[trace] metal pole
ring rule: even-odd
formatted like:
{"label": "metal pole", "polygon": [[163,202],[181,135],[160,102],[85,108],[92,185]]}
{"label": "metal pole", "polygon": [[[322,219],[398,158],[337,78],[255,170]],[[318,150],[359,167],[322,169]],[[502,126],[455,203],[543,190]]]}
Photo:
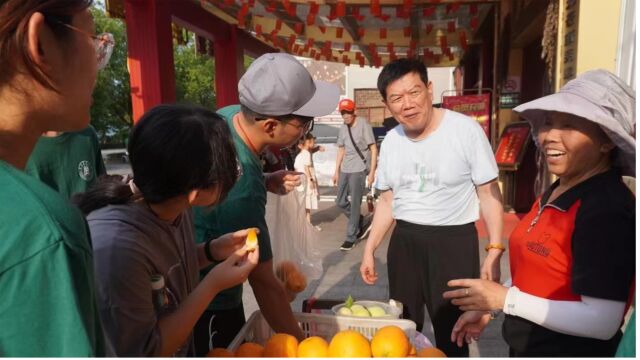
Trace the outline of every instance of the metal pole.
{"label": "metal pole", "polygon": [[[495,152],[497,145],[498,120],[499,122],[498,109],[499,90],[498,81],[498,52],[500,29],[500,3],[494,3],[494,35],[493,58],[493,94],[492,105],[491,142]],[[503,66],[507,66],[507,64],[503,64]]]}

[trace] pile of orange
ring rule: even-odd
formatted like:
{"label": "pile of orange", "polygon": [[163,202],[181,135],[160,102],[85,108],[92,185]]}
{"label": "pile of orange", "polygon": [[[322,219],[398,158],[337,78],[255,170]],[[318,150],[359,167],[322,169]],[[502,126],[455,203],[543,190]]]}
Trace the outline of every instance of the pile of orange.
{"label": "pile of orange", "polygon": [[327,357],[349,357],[353,358],[370,357],[447,357],[444,353],[436,348],[427,348],[416,351],[403,331],[398,327],[393,325],[380,328],[370,342],[363,335],[356,331],[350,330],[341,331],[334,335],[329,343],[322,338],[317,336],[310,337],[299,343],[297,339],[291,335],[279,333],[272,336],[266,343],[264,347],[255,343],[244,343],[236,350],[235,354],[225,349],[219,348],[213,349],[207,356],[212,357],[314,357],[318,358]]}

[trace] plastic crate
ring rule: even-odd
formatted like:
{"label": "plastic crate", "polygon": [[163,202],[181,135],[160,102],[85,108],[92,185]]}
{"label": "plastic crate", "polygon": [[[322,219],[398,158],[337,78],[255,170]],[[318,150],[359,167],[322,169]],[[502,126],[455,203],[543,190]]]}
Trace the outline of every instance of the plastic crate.
{"label": "plastic crate", "polygon": [[[409,339],[414,339],[416,331],[416,325],[412,320],[399,319],[360,318],[320,314],[300,313],[293,312],[293,315],[300,325],[305,337],[316,336],[322,337],[329,342],[336,333],[343,330],[354,330],[359,332],[370,340],[378,329],[390,325],[395,325],[403,330]],[[227,348],[229,350],[233,352],[244,342],[254,342],[263,345],[274,333],[258,309],[252,314],[247,322]]]}

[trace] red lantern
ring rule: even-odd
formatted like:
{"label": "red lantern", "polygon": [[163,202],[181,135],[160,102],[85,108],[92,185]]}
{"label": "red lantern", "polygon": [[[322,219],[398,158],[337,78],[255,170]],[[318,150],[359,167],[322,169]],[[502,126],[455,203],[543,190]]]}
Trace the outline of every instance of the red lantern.
{"label": "red lantern", "polygon": [[435,14],[436,8],[433,6],[430,6],[423,8],[423,16],[426,17],[430,17]]}
{"label": "red lantern", "polygon": [[477,16],[475,16],[471,18],[470,24],[471,28],[475,31],[478,27],[478,23],[479,21]]}
{"label": "red lantern", "polygon": [[371,14],[377,17],[378,17],[381,15],[381,11],[380,2],[379,0],[370,0],[370,10]]}
{"label": "red lantern", "polygon": [[346,8],[345,1],[343,0],[339,0],[336,5],[336,15],[339,17],[344,17],[346,13]]}
{"label": "red lantern", "polygon": [[430,34],[433,29],[433,25],[431,24],[427,24],[426,27],[426,31],[427,35]]}
{"label": "red lantern", "polygon": [[455,21],[453,20],[450,21],[449,20],[447,24],[448,32],[451,33],[455,32],[456,28]]}
{"label": "red lantern", "polygon": [[297,12],[297,4],[293,3],[291,5],[290,3],[288,7],[287,8],[287,12],[291,17],[295,17]]}
{"label": "red lantern", "polygon": [[339,28],[336,28],[336,38],[337,38],[341,39],[343,36],[343,30],[345,30],[341,27],[337,27]]}
{"label": "red lantern", "polygon": [[462,48],[466,51],[468,47],[467,39],[466,38],[466,34],[464,30],[461,30],[459,34],[460,44]]}
{"label": "red lantern", "polygon": [[380,28],[380,32],[379,33],[380,39],[386,39],[387,37],[387,29],[385,28]]}

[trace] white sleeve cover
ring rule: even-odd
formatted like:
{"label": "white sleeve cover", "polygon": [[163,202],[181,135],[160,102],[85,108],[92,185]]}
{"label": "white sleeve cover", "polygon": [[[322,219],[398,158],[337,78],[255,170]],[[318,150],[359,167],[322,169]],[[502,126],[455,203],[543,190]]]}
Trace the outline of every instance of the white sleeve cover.
{"label": "white sleeve cover", "polygon": [[511,286],[508,291],[503,309],[504,313],[523,318],[553,331],[570,335],[606,340],[614,336],[621,325],[625,306],[624,302],[581,296],[581,301],[570,301],[550,300],[522,292],[517,287]]}

